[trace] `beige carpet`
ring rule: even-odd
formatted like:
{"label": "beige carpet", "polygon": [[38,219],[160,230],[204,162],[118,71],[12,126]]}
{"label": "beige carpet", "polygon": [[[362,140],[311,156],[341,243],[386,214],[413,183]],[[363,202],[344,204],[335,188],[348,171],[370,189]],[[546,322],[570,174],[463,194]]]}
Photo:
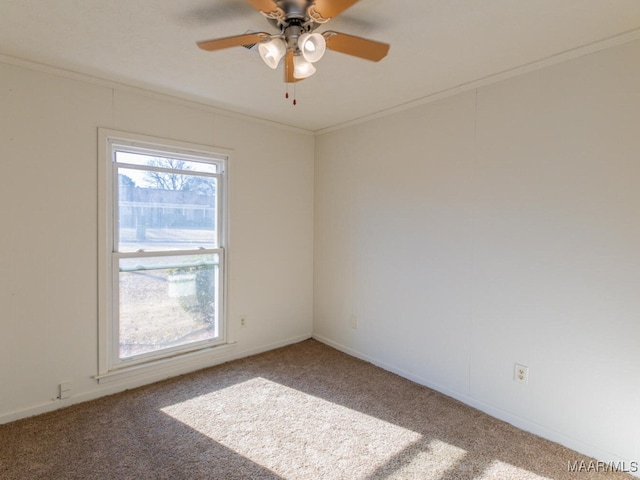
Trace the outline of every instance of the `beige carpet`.
{"label": "beige carpet", "polygon": [[[311,340],[302,343],[131,391],[28,419],[0,426],[0,479],[14,479],[364,479],[498,479],[633,478],[628,475],[609,472],[585,456],[519,430],[449,398]],[[583,471],[570,473],[570,465]]]}

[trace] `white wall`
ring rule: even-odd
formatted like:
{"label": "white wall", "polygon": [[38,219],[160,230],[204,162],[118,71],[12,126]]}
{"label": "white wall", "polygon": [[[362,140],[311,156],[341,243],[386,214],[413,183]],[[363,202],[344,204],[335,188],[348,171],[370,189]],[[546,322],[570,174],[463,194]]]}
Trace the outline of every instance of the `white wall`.
{"label": "white wall", "polygon": [[[640,252],[640,44],[637,41],[392,115],[319,136],[316,140],[315,173],[315,246],[314,335],[319,339],[437,389],[517,425],[604,460],[639,461],[640,453]],[[512,378],[515,361],[529,366],[529,385],[517,384]]]}
{"label": "white wall", "polygon": [[[79,77],[63,76],[29,66],[0,62],[0,386],[0,423],[144,383],[155,378],[99,385],[93,377],[97,374],[97,242],[97,155],[98,127],[102,127],[233,149],[230,165],[229,335],[238,343],[224,355],[210,361],[215,363],[310,337],[312,324],[313,204],[313,135],[222,113],[203,107],[131,89],[98,83]],[[72,399],[63,401],[54,400],[60,381],[73,381]],[[237,316],[248,315],[248,325],[240,330]]]}

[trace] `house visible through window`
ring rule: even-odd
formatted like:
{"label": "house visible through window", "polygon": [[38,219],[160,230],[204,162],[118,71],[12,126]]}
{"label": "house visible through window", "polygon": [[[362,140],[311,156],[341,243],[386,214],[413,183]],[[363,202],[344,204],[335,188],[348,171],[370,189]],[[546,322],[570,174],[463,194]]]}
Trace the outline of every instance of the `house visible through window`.
{"label": "house visible through window", "polygon": [[110,284],[107,288],[110,310],[106,334],[108,340],[107,353],[109,370],[207,347],[224,342],[224,218],[225,157],[184,149],[110,138],[107,142],[109,154],[108,181],[110,215],[107,214],[110,264]]}

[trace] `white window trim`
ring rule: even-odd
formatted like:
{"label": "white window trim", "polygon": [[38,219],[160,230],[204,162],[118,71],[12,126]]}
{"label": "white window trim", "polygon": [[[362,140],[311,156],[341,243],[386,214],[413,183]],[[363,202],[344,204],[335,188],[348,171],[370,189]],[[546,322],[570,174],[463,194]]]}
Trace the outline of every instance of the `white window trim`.
{"label": "white window trim", "polygon": [[[98,133],[98,341],[98,373],[95,377],[100,383],[173,371],[181,371],[185,368],[189,369],[202,368],[229,348],[227,341],[228,257],[228,191],[230,150],[207,145],[171,140],[128,132],[99,128]],[[111,143],[142,148],[161,149],[179,156],[191,154],[212,157],[221,161],[224,165],[224,181],[218,207],[220,223],[220,256],[222,291],[222,308],[219,314],[219,343],[206,345],[194,344],[177,353],[150,359],[141,358],[131,362],[117,364],[111,361],[113,332],[112,331],[114,308],[113,304],[114,296],[113,254],[114,234],[113,224],[114,214],[115,183],[113,179],[113,164],[111,149]]]}

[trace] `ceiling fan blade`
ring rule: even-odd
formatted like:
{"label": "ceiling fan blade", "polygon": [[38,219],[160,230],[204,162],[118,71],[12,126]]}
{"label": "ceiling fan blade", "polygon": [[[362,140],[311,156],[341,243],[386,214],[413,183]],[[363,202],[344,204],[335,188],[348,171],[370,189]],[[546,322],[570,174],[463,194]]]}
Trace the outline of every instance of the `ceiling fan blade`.
{"label": "ceiling fan blade", "polygon": [[204,50],[210,51],[214,51],[237,46],[251,45],[262,42],[266,38],[270,37],[270,35],[264,32],[259,32],[257,33],[245,34],[197,42],[198,47]]}
{"label": "ceiling fan blade", "polygon": [[317,13],[321,15],[324,19],[328,20],[335,17],[348,8],[360,0],[315,0],[314,4],[313,9]]}
{"label": "ceiling fan blade", "polygon": [[298,78],[294,77],[294,62],[293,60],[294,56],[293,52],[288,52],[285,57],[284,65],[285,75],[285,83],[294,83],[303,80]]}
{"label": "ceiling fan blade", "polygon": [[350,55],[376,62],[379,61],[387,55],[390,45],[388,44],[367,39],[360,37],[332,31],[322,33],[326,41],[326,47],[331,50]]}
{"label": "ceiling fan blade", "polygon": [[252,7],[266,14],[277,11],[279,8],[273,0],[246,0]]}

